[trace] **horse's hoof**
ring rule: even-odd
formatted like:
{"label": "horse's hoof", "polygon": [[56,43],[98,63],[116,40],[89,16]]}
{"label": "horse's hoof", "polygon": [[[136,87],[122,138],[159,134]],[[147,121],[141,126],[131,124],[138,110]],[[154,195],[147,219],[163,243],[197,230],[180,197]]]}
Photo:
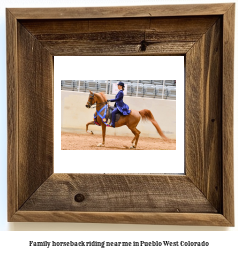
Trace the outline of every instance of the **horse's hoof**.
{"label": "horse's hoof", "polygon": [[106,145],[101,143],[96,146],[98,147],[106,147],[104,146]]}
{"label": "horse's hoof", "polygon": [[133,145],[129,148],[131,149],[135,149],[137,148]]}
{"label": "horse's hoof", "polygon": [[90,134],[94,134],[93,131],[91,131],[87,130],[86,132]]}

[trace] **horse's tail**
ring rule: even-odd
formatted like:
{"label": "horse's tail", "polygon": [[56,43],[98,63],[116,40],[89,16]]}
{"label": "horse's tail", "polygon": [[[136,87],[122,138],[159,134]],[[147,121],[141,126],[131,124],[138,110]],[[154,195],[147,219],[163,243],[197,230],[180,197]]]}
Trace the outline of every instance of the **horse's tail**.
{"label": "horse's tail", "polygon": [[142,118],[142,120],[147,121],[145,120],[150,120],[151,122],[155,127],[157,131],[162,138],[167,141],[169,140],[164,134],[156,120],[155,120],[153,115],[150,110],[146,109],[144,109],[140,111],[139,112]]}

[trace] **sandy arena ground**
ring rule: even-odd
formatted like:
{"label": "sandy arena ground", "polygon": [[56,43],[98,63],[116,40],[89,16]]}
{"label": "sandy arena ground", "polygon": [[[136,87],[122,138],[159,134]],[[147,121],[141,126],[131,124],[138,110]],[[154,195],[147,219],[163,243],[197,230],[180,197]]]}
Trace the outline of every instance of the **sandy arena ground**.
{"label": "sandy arena ground", "polygon": [[[64,150],[124,150],[129,149],[133,137],[113,136],[106,135],[106,142],[105,147],[97,147],[98,144],[102,142],[102,136],[97,134],[80,134],[61,132],[61,149]],[[176,140],[171,140],[166,142],[159,138],[140,137],[137,146],[137,150],[176,150]]]}

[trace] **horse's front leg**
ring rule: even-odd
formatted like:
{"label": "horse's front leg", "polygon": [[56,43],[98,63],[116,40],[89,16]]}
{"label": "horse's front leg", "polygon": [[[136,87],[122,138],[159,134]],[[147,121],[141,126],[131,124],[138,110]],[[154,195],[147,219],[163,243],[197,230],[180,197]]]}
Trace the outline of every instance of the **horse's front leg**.
{"label": "horse's front leg", "polygon": [[106,126],[103,122],[101,126],[102,126],[102,143],[101,143],[96,146],[100,147],[104,147],[105,145],[105,140],[106,130]]}
{"label": "horse's front leg", "polygon": [[88,128],[89,125],[94,125],[94,121],[90,121],[92,122],[88,122],[86,125],[86,132],[92,134],[94,134],[93,131],[89,131]]}

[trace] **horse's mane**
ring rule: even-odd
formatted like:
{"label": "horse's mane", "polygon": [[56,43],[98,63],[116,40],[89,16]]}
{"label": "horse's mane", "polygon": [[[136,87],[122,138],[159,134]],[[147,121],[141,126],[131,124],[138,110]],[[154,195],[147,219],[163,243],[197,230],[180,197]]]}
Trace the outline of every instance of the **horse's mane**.
{"label": "horse's mane", "polygon": [[103,101],[106,102],[107,100],[107,99],[106,95],[102,92],[98,93],[100,94]]}

